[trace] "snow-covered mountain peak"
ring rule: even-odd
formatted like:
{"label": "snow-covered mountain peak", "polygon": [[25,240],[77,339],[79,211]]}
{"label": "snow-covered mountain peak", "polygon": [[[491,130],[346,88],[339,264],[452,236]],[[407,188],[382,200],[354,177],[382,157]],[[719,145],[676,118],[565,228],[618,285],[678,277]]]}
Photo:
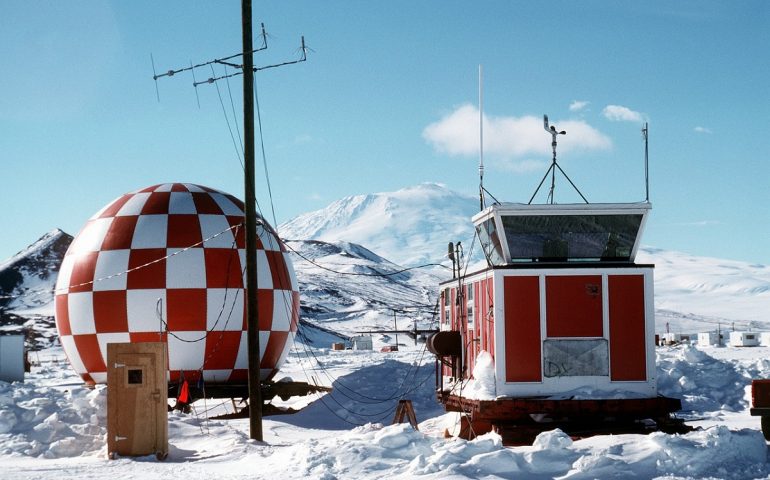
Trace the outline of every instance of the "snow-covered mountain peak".
{"label": "snow-covered mountain peak", "polygon": [[55,229],[47,233],[12,257],[0,263],[0,329],[7,331],[17,331],[28,330],[30,340],[39,346],[47,346],[56,336],[53,317],[54,305],[53,291],[61,262],[74,237],[58,229]]}
{"label": "snow-covered mountain peak", "polygon": [[477,211],[477,202],[475,198],[452,191],[444,185],[436,183],[424,183],[395,191],[345,197],[332,203],[323,209],[301,215],[281,225],[278,230],[285,239],[311,239],[332,242],[344,240],[368,246],[384,257],[404,266],[441,262],[448,241],[472,242],[473,229],[470,219]]}
{"label": "snow-covered mountain peak", "polygon": [[42,236],[37,240],[11,257],[5,260],[0,262],[0,272],[19,262],[32,258],[37,258],[41,256],[45,256],[48,251],[52,249],[57,251],[60,250],[62,245],[66,245],[61,253],[65,253],[73,238],[72,236],[64,232],[60,228],[55,228]]}
{"label": "snow-covered mountain peak", "polygon": [[[474,197],[457,193],[440,184],[426,183],[390,192],[347,197],[333,203],[324,209],[302,215],[280,227],[285,238],[322,240],[332,242],[348,241],[364,245],[381,256],[405,266],[442,262],[448,241],[462,241],[467,253],[480,260],[478,241],[474,245],[471,218],[478,210],[478,200]],[[637,263],[655,264],[655,290],[659,329],[668,324],[678,330],[694,332],[707,330],[724,322],[735,323],[736,328],[770,328],[767,312],[770,307],[770,270],[767,266],[735,261],[702,257],[645,246],[639,252]]]}

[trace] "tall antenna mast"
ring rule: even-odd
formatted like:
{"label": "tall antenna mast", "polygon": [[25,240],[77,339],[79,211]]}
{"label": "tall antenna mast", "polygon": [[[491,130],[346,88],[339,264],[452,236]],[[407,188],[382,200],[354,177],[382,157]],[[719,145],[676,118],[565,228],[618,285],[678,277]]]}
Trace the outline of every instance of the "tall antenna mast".
{"label": "tall antenna mast", "polygon": [[646,121],[642,130],[642,134],[644,139],[645,147],[644,153],[645,169],[645,183],[646,191],[645,202],[649,203],[649,179],[648,156],[648,124]]}
{"label": "tall antenna mast", "polygon": [[479,66],[479,154],[480,158],[479,163],[479,174],[480,182],[479,186],[480,204],[480,210],[484,210],[485,206],[483,179],[484,174],[483,151],[483,82],[482,80],[483,68],[481,64]]}

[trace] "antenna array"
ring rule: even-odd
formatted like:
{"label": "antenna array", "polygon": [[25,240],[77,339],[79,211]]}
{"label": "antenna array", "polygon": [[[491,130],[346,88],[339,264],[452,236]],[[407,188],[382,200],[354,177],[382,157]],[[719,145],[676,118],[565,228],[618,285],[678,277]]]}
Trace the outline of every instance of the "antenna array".
{"label": "antenna array", "polygon": [[[244,65],[229,61],[244,56],[244,51],[224,57],[219,58],[193,65],[191,61],[189,67],[184,67],[176,69],[171,69],[163,73],[157,74],[153,56],[151,53],[151,60],[153,71],[153,80],[155,81],[156,95],[159,102],[160,99],[157,81],[164,77],[172,77],[180,73],[190,71],[193,78],[193,85],[196,89],[196,98],[197,96],[197,86],[205,84],[212,84],[217,81],[241,75],[243,75]],[[228,74],[219,76],[214,76],[202,81],[197,81],[195,77],[195,69],[206,66],[212,66],[215,64],[223,65],[237,69],[238,71]],[[252,66],[251,69],[253,73],[260,71],[279,67],[303,62],[307,60],[307,51],[310,49],[306,46],[304,36],[301,36],[301,43],[300,47],[301,55],[299,59],[273,64],[261,66]],[[264,23],[261,23],[261,30],[262,46],[247,52],[251,54],[268,49],[267,35]]]}
{"label": "antenna array", "polygon": [[[308,56],[303,35],[301,42],[301,59],[258,67],[253,65],[253,53],[267,48],[267,36],[262,23],[262,47],[254,49],[252,39],[252,0],[241,0],[242,46],[241,52],[225,57],[186,67],[168,71],[159,75],[155,72],[154,59],[151,55],[153,66],[153,79],[156,83],[156,95],[160,98],[157,89],[157,79],[166,76],[170,77],[185,71],[191,71],[197,97],[197,86],[204,83],[212,84],[219,80],[243,74],[244,144],[244,166],[246,261],[246,315],[247,319],[248,383],[249,401],[250,433],[252,439],[263,441],[262,422],[262,403],[260,373],[260,355],[257,288],[258,284],[256,250],[257,246],[254,169],[254,99],[256,92],[254,88],[253,76],[256,71],[304,62]],[[203,82],[195,81],[194,69],[206,65],[212,66],[212,76]],[[238,69],[235,73],[224,75],[217,77],[213,74],[214,63]],[[228,61],[243,56],[243,64]]]}

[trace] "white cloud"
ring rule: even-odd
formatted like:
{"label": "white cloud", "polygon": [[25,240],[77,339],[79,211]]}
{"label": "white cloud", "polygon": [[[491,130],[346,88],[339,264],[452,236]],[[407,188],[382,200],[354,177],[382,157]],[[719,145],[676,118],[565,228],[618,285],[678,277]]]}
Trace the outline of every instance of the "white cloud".
{"label": "white cloud", "polygon": [[718,225],[721,225],[721,222],[716,220],[703,220],[699,221],[697,221],[691,222],[683,223],[679,224],[683,226],[698,227],[706,227]]}
{"label": "white cloud", "polygon": [[[531,155],[551,155],[550,137],[543,129],[542,118],[533,116],[513,117],[496,117],[484,115],[484,154],[508,160],[517,159]],[[464,104],[439,120],[427,126],[423,131],[423,138],[438,151],[457,156],[477,156],[479,148],[478,110],[474,105]],[[582,120],[553,121],[558,130],[567,130],[567,135],[559,137],[559,153],[576,150],[606,150],[612,147],[612,140]],[[517,163],[521,165],[527,165],[526,161]]]}
{"label": "white cloud", "polygon": [[582,101],[576,100],[570,104],[569,109],[570,111],[575,112],[582,110],[589,105],[590,102],[586,101]]}
{"label": "white cloud", "polygon": [[706,127],[698,126],[697,125],[694,129],[694,131],[698,133],[711,134],[713,133],[712,130]]}
{"label": "white cloud", "polygon": [[643,115],[626,107],[617,105],[607,105],[602,112],[606,118],[612,121],[618,121],[641,122],[643,121]]}

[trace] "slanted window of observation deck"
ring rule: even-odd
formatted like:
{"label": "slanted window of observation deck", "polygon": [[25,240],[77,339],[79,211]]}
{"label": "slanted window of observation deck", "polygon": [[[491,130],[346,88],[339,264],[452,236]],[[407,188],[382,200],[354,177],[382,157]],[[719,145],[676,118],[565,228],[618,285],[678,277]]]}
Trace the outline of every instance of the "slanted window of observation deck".
{"label": "slanted window of observation deck", "polygon": [[650,204],[574,205],[494,205],[476,216],[474,220],[482,246],[490,265],[499,266],[507,264],[527,262],[597,262],[602,261],[633,262]]}

